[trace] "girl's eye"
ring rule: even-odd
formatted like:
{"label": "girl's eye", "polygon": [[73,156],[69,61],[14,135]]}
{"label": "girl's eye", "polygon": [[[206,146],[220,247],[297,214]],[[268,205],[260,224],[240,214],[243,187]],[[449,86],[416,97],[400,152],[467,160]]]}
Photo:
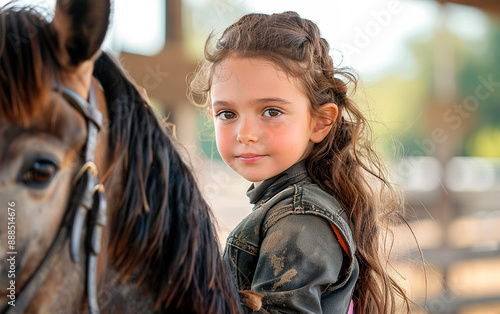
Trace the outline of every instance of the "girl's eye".
{"label": "girl's eye", "polygon": [[47,186],[52,180],[58,170],[56,165],[52,161],[43,159],[35,160],[28,170],[21,174],[21,179],[22,183],[31,187],[39,188],[43,188]]}
{"label": "girl's eye", "polygon": [[267,109],[266,111],[265,109],[264,116],[269,117],[276,117],[282,114],[283,113],[279,110],[277,109]]}
{"label": "girl's eye", "polygon": [[236,114],[230,111],[222,111],[218,113],[217,112],[216,117],[220,117],[223,120],[227,120],[234,119],[236,116]]}

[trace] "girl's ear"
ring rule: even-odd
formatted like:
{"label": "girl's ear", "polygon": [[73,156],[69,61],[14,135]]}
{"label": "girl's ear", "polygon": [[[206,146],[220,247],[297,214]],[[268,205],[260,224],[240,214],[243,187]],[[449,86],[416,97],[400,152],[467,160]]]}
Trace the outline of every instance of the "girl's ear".
{"label": "girl's ear", "polygon": [[320,106],[320,113],[313,117],[312,116],[312,121],[313,131],[309,140],[314,143],[318,143],[322,141],[327,135],[330,131],[333,126],[335,120],[336,121],[339,110],[337,105],[333,103],[327,103]]}

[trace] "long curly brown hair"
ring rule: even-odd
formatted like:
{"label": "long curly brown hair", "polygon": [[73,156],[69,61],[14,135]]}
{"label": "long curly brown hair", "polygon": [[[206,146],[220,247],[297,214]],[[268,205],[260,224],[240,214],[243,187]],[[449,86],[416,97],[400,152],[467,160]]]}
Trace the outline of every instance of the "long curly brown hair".
{"label": "long curly brown hair", "polygon": [[316,144],[307,160],[307,169],[312,180],[336,198],[347,213],[353,225],[353,234],[357,249],[356,256],[360,265],[360,276],[355,289],[353,298],[356,313],[396,313],[398,295],[403,301],[404,306],[409,313],[411,303],[404,290],[387,272],[389,250],[382,254],[384,245],[382,240],[389,231],[389,223],[400,216],[401,197],[389,181],[382,161],[372,147],[371,130],[367,120],[348,94],[349,86],[356,90],[358,79],[354,71],[348,68],[338,68],[334,66],[328,42],[322,37],[316,24],[309,20],[301,18],[296,12],[286,12],[278,14],[248,14],[226,29],[220,38],[214,43],[214,35],[209,36],[205,48],[205,57],[207,61],[200,66],[191,80],[189,96],[196,104],[206,106],[210,105],[210,91],[215,68],[230,55],[264,58],[273,62],[290,75],[300,79],[310,101],[312,114],[321,115],[321,105],[334,102],[340,110],[331,130],[324,140]]}

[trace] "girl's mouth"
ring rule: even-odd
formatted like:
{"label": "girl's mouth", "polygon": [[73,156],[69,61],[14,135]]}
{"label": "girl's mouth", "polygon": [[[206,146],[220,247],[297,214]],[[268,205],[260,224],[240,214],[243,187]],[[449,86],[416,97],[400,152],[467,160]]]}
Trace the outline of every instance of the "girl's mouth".
{"label": "girl's mouth", "polygon": [[237,158],[241,161],[245,163],[252,163],[256,162],[265,157],[265,155],[249,154],[241,154],[243,155],[238,155]]}

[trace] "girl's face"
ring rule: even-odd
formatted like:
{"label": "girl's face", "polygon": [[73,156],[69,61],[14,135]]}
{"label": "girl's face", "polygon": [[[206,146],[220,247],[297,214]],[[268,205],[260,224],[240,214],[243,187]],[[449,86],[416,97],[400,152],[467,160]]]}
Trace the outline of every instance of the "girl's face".
{"label": "girl's face", "polygon": [[282,172],[307,156],[312,148],[311,136],[314,132],[315,119],[311,117],[309,100],[303,92],[298,79],[289,76],[270,61],[260,58],[250,58],[231,56],[216,67],[211,90],[211,112],[214,119],[217,147],[224,161],[235,171],[249,181],[259,183]]}

